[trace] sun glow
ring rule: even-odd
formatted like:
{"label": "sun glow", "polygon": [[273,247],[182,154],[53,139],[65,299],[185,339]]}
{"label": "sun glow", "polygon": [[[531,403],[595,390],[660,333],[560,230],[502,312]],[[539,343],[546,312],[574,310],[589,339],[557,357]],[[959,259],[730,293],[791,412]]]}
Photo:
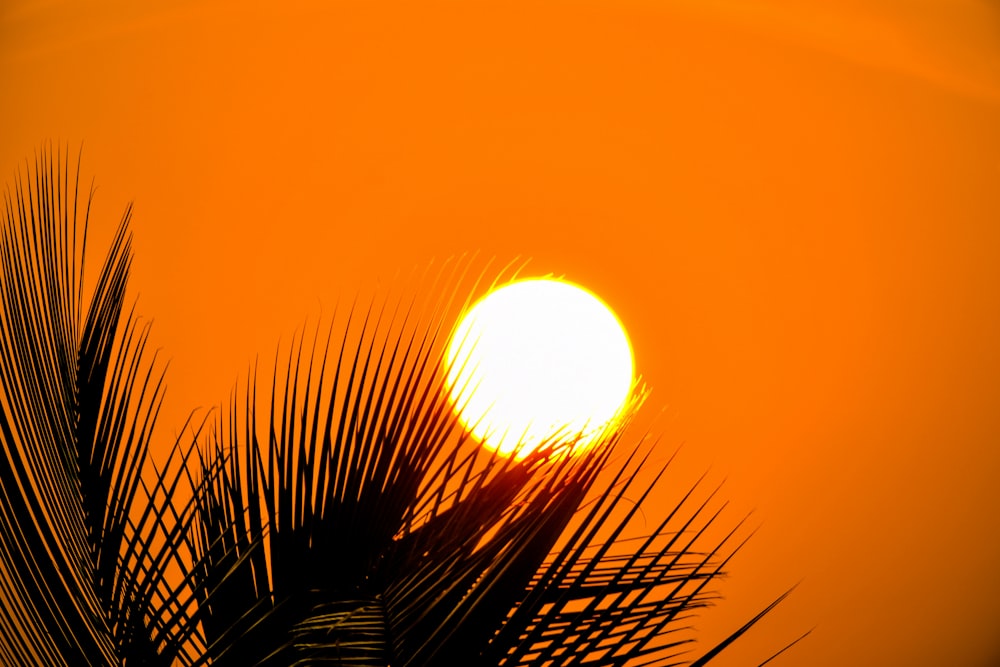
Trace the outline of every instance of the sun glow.
{"label": "sun glow", "polygon": [[610,308],[589,291],[566,281],[551,279],[531,279],[512,282],[491,292],[469,309],[453,332],[445,355],[446,385],[462,425],[489,448],[521,459],[541,443],[577,440],[573,452],[581,451],[602,433],[611,421],[619,417],[633,390],[633,355],[624,329]]}

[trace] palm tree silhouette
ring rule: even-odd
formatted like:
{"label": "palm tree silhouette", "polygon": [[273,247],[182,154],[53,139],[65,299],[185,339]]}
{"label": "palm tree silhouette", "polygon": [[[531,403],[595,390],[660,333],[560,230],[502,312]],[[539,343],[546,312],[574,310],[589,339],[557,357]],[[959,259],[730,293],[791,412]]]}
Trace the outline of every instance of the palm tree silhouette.
{"label": "palm tree silhouette", "polygon": [[[188,425],[161,462],[149,457],[154,423],[162,401],[165,369],[147,349],[149,331],[125,305],[131,257],[130,208],[125,211],[90,294],[84,295],[86,240],[92,191],[81,196],[78,158],[48,148],[4,191],[0,336],[0,663],[6,665],[576,665],[703,665],[763,617],[784,595],[714,648],[692,661],[684,620],[714,597],[707,587],[738,549],[737,528],[705,550],[703,534],[719,515],[696,483],[644,539],[625,538],[654,482],[638,482],[650,448],[623,444],[619,424],[582,456],[560,456],[555,444],[517,461],[487,452],[463,432],[442,388],[439,343],[445,330],[439,307],[423,317],[412,308],[354,308],[323,333],[298,337],[267,379],[259,382],[257,367],[224,408]],[[435,286],[445,302],[455,291]]]}

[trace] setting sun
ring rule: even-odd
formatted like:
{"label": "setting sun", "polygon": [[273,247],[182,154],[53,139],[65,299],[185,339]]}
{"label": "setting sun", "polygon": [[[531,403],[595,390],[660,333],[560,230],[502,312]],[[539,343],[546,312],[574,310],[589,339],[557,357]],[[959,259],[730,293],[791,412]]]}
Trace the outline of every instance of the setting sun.
{"label": "setting sun", "polygon": [[633,387],[633,361],[631,348],[622,325],[608,306],[587,290],[566,281],[551,279],[530,279],[510,283],[489,293],[466,313],[452,334],[445,359],[449,392],[463,425],[489,448],[521,458],[540,444],[555,439],[579,440],[577,446],[589,444],[611,420],[617,418]]}

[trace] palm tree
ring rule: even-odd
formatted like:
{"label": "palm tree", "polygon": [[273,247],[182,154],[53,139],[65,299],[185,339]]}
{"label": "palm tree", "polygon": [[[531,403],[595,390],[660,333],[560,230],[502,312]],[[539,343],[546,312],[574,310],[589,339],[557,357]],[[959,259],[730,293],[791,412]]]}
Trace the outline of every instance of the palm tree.
{"label": "palm tree", "polygon": [[[719,517],[697,482],[645,538],[627,537],[654,483],[638,481],[650,447],[622,443],[622,424],[610,429],[582,456],[562,456],[554,444],[517,461],[488,452],[465,434],[443,392],[439,343],[445,330],[440,308],[353,308],[324,333],[298,336],[264,381],[256,368],[223,408],[187,425],[161,462],[148,455],[164,388],[164,367],[146,349],[149,332],[126,307],[126,286],[131,260],[128,208],[86,300],[83,278],[91,197],[80,194],[79,163],[49,148],[6,190],[0,253],[2,272],[0,339],[0,660],[5,665],[533,665],[703,665],[765,615],[784,595],[710,651],[691,661],[685,621],[714,598],[708,586],[742,545],[738,524],[719,544],[703,547],[705,532]],[[444,304],[455,291],[434,286]]]}

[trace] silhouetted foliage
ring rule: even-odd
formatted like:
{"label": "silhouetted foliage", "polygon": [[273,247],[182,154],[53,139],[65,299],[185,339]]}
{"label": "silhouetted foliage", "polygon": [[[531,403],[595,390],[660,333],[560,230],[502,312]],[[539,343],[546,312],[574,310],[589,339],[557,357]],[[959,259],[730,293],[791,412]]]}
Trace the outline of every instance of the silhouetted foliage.
{"label": "silhouetted foliage", "polygon": [[[654,483],[638,481],[650,448],[622,444],[623,423],[612,426],[586,454],[568,457],[556,442],[518,461],[492,454],[464,433],[443,389],[440,346],[448,331],[440,313],[456,293],[435,285],[440,300],[427,311],[408,305],[351,308],[322,333],[297,337],[263,382],[256,367],[225,408],[188,425],[159,464],[148,453],[163,392],[164,370],[146,350],[150,327],[139,325],[125,303],[131,252],[127,208],[90,294],[84,294],[84,259],[92,190],[81,198],[78,173],[66,155],[45,149],[5,193],[0,259],[0,663],[7,665],[506,665],[669,665],[690,663],[686,620],[713,598],[706,587],[743,543],[731,545],[739,525],[719,544],[700,546],[722,509],[709,509],[714,492],[697,501],[699,483],[641,540],[629,531]],[[702,665],[759,620],[770,607],[692,664]]]}

